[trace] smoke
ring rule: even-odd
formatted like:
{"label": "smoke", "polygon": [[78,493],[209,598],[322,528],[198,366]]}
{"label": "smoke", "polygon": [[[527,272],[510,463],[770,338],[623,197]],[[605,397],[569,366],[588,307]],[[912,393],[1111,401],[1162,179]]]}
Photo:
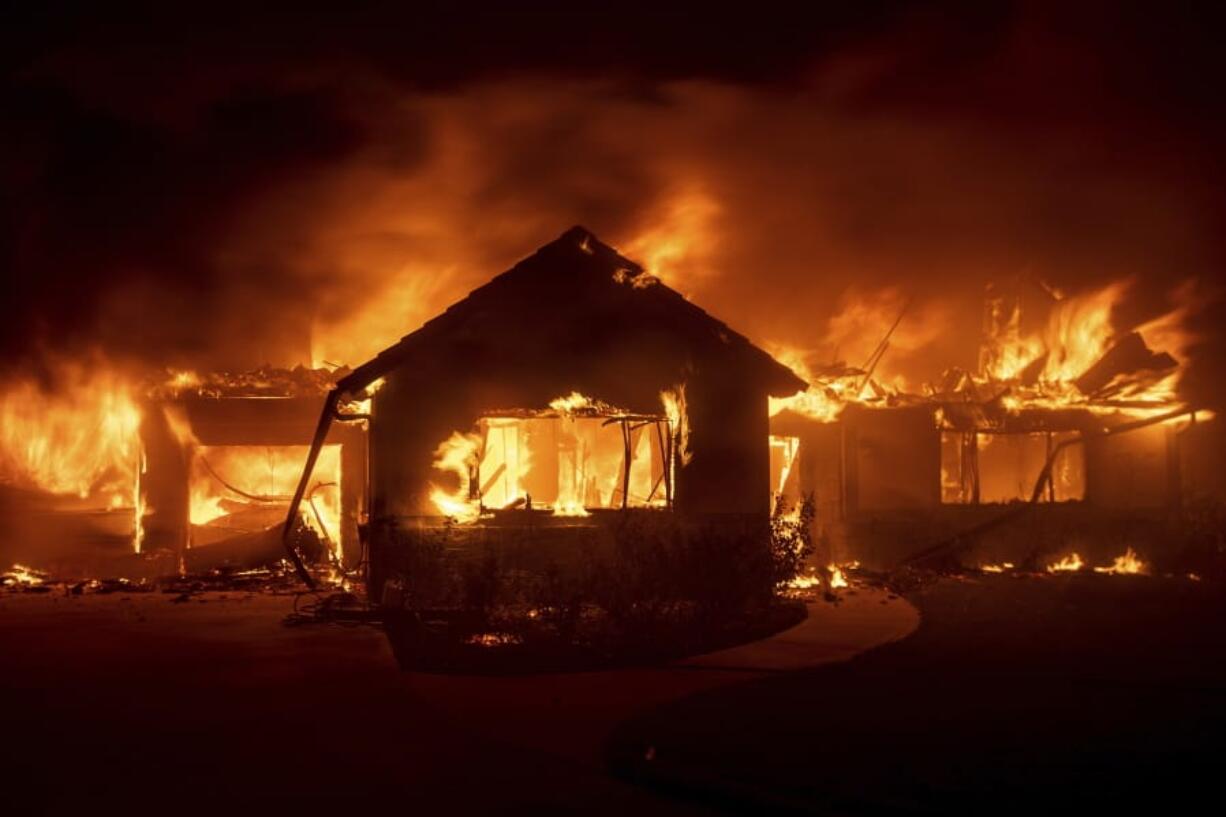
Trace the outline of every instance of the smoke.
{"label": "smoke", "polygon": [[[576,222],[584,224],[755,341],[804,349],[816,360],[862,364],[906,301],[910,303],[881,371],[915,384],[951,365],[974,367],[984,285],[1023,275],[1075,294],[1127,276],[1139,281],[1120,320],[1134,326],[1170,307],[1165,298],[1183,280],[1196,279],[1209,300],[1222,259],[1217,220],[1223,209],[1210,167],[1216,130],[1198,125],[1206,104],[1183,66],[1152,68],[1167,52],[1138,52],[1135,27],[1087,42],[1079,25],[1052,32],[1050,15],[1028,10],[956,28],[919,15],[862,20],[834,41],[787,43],[772,64],[739,52],[730,66],[695,46],[660,65],[640,55],[589,59],[577,48],[546,49],[510,70],[496,60],[461,70],[436,48],[433,74],[416,58],[323,49],[318,65],[290,47],[191,69],[162,54],[107,58],[77,46],[38,61],[7,92],[15,142],[2,165],[13,196],[8,240],[15,287],[2,315],[5,356],[16,367],[47,349],[63,352],[93,348],[150,365],[239,368],[269,363],[359,363]],[[1202,358],[1213,362],[1222,344],[1207,316]],[[135,71],[145,60],[176,69],[175,82]],[[478,25],[476,43],[500,39]]]}

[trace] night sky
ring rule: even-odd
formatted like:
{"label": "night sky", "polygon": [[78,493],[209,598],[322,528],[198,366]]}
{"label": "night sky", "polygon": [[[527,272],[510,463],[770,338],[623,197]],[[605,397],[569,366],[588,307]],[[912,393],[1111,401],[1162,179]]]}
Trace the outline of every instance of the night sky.
{"label": "night sky", "polygon": [[830,355],[852,355],[830,320],[859,298],[887,307],[902,294],[916,297],[916,327],[894,363],[927,378],[942,364],[968,365],[985,282],[1025,273],[1072,292],[1130,275],[1136,280],[1119,321],[1132,324],[1162,312],[1178,283],[1196,280],[1193,326],[1203,337],[1187,388],[1211,399],[1224,343],[1216,303],[1224,256],[1222,15],[1156,5],[1123,11],[1115,4],[903,4],[835,4],[802,12],[759,2],[734,11],[628,3],[590,14],[571,4],[516,4],[514,12],[463,10],[441,2],[326,15],[213,4],[196,14],[167,6],[88,13],[53,4],[8,13],[4,50],[4,260],[8,284],[0,330],[7,367],[35,371],[53,356],[100,352],[114,362],[228,367],[310,361],[312,327],[330,327],[336,337],[355,321],[391,341],[576,222],[621,247],[694,200],[710,246],[680,261],[673,284],[759,342],[785,341]]}

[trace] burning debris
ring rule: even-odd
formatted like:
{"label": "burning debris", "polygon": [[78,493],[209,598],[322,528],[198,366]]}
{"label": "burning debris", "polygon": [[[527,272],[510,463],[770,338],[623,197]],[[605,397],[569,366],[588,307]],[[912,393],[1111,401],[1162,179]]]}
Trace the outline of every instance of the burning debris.
{"label": "burning debris", "polygon": [[44,584],[48,578],[46,573],[15,562],[8,571],[0,572],[0,586],[24,588],[38,587]]}
{"label": "burning debris", "polygon": [[1049,573],[1072,572],[1078,572],[1086,565],[1078,553],[1074,552],[1048,565],[1047,570]]}
{"label": "burning debris", "polygon": [[1127,574],[1131,575],[1148,573],[1147,568],[1130,546],[1123,555],[1116,557],[1111,566],[1094,567],[1094,572],[1114,575]]}

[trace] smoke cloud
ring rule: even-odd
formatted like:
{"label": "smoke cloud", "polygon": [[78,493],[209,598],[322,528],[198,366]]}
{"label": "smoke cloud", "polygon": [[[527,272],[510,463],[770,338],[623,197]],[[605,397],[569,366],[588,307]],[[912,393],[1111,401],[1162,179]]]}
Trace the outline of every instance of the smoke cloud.
{"label": "smoke cloud", "polygon": [[[44,354],[101,349],[109,357],[157,366],[241,368],[264,364],[359,363],[574,223],[584,224],[756,342],[804,350],[814,362],[863,363],[904,304],[910,302],[881,374],[915,384],[954,364],[973,369],[985,284],[1019,277],[1075,294],[1127,276],[1137,281],[1116,321],[1132,327],[1169,309],[1181,281],[1199,281],[1192,321],[1202,338],[1188,387],[1210,393],[1224,344],[1216,325],[1222,204],[1214,158],[1223,123],[1203,83],[1197,36],[1181,25],[1157,46],[1143,39],[1143,21],[1122,20],[1108,31],[1027,6],[1006,13],[949,19],[885,11],[839,20],[766,49],[754,27],[739,40],[679,36],[684,21],[669,18],[639,51],[617,52],[618,30],[550,18],[512,50],[494,18],[434,39],[468,46],[454,55],[419,31],[399,50],[364,28],[346,48],[301,20],[264,50],[207,29],[203,44],[150,46],[146,34],[111,33],[133,44],[128,50],[80,38],[30,56],[4,90],[12,134],[2,169],[9,190],[7,252],[14,287],[0,318],[6,361],[19,369]],[[593,49],[563,43],[580,32],[603,31]]]}

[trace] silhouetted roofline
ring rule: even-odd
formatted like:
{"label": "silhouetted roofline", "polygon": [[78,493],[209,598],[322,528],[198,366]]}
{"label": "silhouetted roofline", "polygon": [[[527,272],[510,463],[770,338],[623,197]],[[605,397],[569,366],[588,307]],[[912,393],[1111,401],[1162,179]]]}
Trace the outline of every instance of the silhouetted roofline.
{"label": "silhouetted roofline", "polygon": [[666,309],[675,310],[678,324],[686,324],[690,329],[701,327],[712,335],[703,342],[717,341],[729,347],[729,353],[743,355],[745,364],[758,369],[761,382],[771,396],[786,397],[806,388],[807,384],[793,372],[743,336],[643,270],[641,266],[617,253],[612,247],[599,241],[591,231],[577,224],[511,268],[474,290],[420,327],[357,368],[337,383],[338,391],[356,392],[395,369],[413,352],[440,337],[478,303],[503,287],[513,284],[518,276],[532,274],[551,254],[559,252],[578,252],[601,259],[602,272],[607,270],[611,284],[627,286],[640,293],[640,297],[654,299]]}

